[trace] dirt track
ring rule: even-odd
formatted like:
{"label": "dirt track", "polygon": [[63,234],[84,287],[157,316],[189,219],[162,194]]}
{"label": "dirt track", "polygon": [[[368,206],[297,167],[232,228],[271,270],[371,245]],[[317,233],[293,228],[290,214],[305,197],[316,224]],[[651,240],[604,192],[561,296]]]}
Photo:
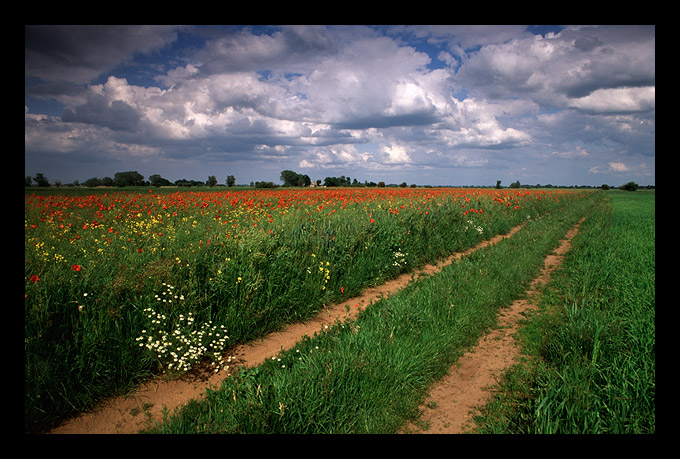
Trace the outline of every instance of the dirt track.
{"label": "dirt track", "polygon": [[[483,402],[486,392],[484,388],[494,383],[496,375],[513,360],[516,350],[512,337],[519,315],[531,305],[524,299],[524,304],[516,304],[504,311],[499,319],[501,327],[483,338],[474,352],[461,358],[444,380],[432,390],[430,402],[435,402],[436,409],[424,408],[423,420],[428,421],[431,427],[424,433],[454,433],[461,432],[471,409]],[[73,434],[122,434],[135,433],[147,426],[150,420],[162,420],[163,406],[171,413],[192,399],[199,399],[203,397],[206,387],[219,387],[231,370],[226,370],[208,377],[204,374],[192,374],[176,380],[154,380],[143,385],[133,394],[108,400],[93,412],[83,414],[53,429],[50,433]],[[429,265],[413,273],[407,273],[378,287],[367,289],[359,296],[326,308],[312,320],[291,326],[248,345],[237,346],[229,352],[237,365],[255,366],[284,349],[290,348],[305,335],[311,336],[323,327],[352,316],[375,300],[394,293],[418,277],[432,275],[454,261],[469,253],[513,235],[521,227],[515,227],[507,235],[499,235],[464,252],[455,254],[436,265]],[[568,250],[570,240],[578,229],[578,225],[568,233],[555,255],[547,257],[543,271],[532,285],[532,289],[545,280],[560,261],[562,254]],[[417,433],[422,431],[410,425],[403,432]]]}
{"label": "dirt track", "polygon": [[538,277],[534,279],[525,297],[517,300],[509,308],[501,310],[498,319],[498,327],[480,339],[476,347],[461,357],[449,371],[448,375],[436,384],[421,409],[423,413],[421,419],[428,427],[424,430],[413,425],[405,426],[403,433],[428,433],[451,434],[462,433],[474,427],[472,421],[475,409],[484,405],[491,394],[490,388],[497,384],[500,374],[515,362],[519,351],[513,337],[518,328],[519,322],[527,311],[536,307],[538,290],[543,285],[548,282],[554,269],[561,264],[564,255],[570,248],[572,239],[579,229],[583,219],[569,231],[553,253],[546,257],[543,267]]}

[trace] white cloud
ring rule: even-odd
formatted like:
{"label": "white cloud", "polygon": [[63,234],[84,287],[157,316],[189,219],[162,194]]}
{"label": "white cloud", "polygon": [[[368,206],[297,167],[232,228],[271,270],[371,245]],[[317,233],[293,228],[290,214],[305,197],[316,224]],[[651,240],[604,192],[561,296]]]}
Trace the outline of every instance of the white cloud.
{"label": "white cloud", "polygon": [[386,145],[381,148],[381,151],[387,155],[386,163],[391,164],[395,164],[410,163],[411,159],[405,147],[400,145]]}
{"label": "white cloud", "polygon": [[553,152],[552,155],[557,156],[563,158],[571,159],[578,158],[589,157],[590,155],[586,150],[579,146],[577,146],[575,150],[568,151],[562,152]]}
{"label": "white cloud", "polygon": [[298,167],[307,168],[373,168],[378,166],[373,155],[366,152],[360,153],[356,146],[351,144],[335,145],[331,147],[323,147],[311,149],[309,154],[302,160],[298,163]]}
{"label": "white cloud", "polygon": [[626,164],[619,162],[610,162],[609,165],[612,171],[617,172],[626,172],[630,170],[630,169]]}
{"label": "white cloud", "polygon": [[655,108],[655,87],[644,87],[640,88],[609,88],[596,90],[584,97],[573,99],[568,102],[568,106],[581,110],[598,113],[623,112],[637,112],[650,110]]}
{"label": "white cloud", "polygon": [[624,163],[620,162],[609,162],[607,167],[599,166],[594,166],[590,168],[590,172],[594,174],[613,173],[619,173],[632,171],[630,167]]}
{"label": "white cloud", "polygon": [[447,117],[445,125],[446,130],[441,130],[441,136],[450,146],[509,147],[524,145],[531,142],[531,136],[527,133],[511,127],[505,127],[498,121],[498,115],[503,112],[503,104],[492,104],[485,101],[472,98],[468,98],[462,101],[455,100],[456,112]]}

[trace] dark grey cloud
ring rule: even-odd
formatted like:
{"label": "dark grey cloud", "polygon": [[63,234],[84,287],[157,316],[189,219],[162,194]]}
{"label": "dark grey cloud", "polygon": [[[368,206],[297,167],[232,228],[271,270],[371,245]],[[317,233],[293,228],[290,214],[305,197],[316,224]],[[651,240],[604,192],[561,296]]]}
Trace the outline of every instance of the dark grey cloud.
{"label": "dark grey cloud", "polygon": [[34,77],[49,81],[62,81],[79,84],[88,83],[102,74],[129,60],[139,53],[148,53],[159,50],[177,39],[177,28],[173,26],[154,25],[150,26],[130,25],[75,25],[69,26],[47,25],[26,25],[25,30],[25,73],[27,77]]}
{"label": "dark grey cloud", "polygon": [[139,113],[132,107],[123,101],[117,100],[113,100],[109,105],[103,95],[95,95],[84,104],[72,109],[66,109],[62,115],[63,122],[78,122],[92,124],[108,128],[115,131],[126,131],[133,132],[137,131],[141,117]]}
{"label": "dark grey cloud", "polygon": [[334,54],[339,50],[340,42],[322,26],[286,26],[269,33],[253,33],[253,28],[245,28],[234,33],[221,36],[207,41],[205,47],[186,59],[200,69],[199,76],[206,76],[218,73],[276,71],[292,72],[299,68],[308,69],[321,59]]}
{"label": "dark grey cloud", "polygon": [[585,52],[589,52],[596,48],[605,45],[597,36],[591,36],[587,35],[582,37],[577,38],[574,42],[574,47],[580,50]]}
{"label": "dark grey cloud", "polygon": [[416,112],[398,115],[376,115],[363,117],[359,116],[355,116],[350,120],[342,121],[335,124],[338,129],[360,130],[372,128],[386,128],[406,126],[427,126],[435,124],[441,121],[441,117],[432,111],[425,111],[421,112]]}

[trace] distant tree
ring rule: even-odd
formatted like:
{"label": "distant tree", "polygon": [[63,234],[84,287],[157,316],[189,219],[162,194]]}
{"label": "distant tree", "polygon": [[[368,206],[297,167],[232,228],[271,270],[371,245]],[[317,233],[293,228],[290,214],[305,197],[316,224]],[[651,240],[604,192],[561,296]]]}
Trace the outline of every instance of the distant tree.
{"label": "distant tree", "polygon": [[104,186],[113,186],[114,184],[114,179],[110,177],[107,176],[102,178],[101,183]]}
{"label": "distant tree", "polygon": [[25,179],[25,186],[31,186],[32,182],[32,177],[28,176],[26,176]]}
{"label": "distant tree", "polygon": [[209,176],[207,181],[206,184],[207,185],[211,187],[216,185],[217,184],[217,180],[215,176]]}
{"label": "distant tree", "polygon": [[283,186],[297,186],[298,177],[297,173],[291,170],[283,170],[280,175],[280,179],[283,183]]}
{"label": "distant tree", "polygon": [[352,177],[346,177],[343,175],[339,177],[326,177],[324,180],[324,185],[328,187],[338,187],[359,186],[363,186],[356,178],[352,180]]}
{"label": "distant tree", "polygon": [[384,187],[386,186],[384,181],[380,181],[379,183],[378,181],[377,187],[385,188]]}
{"label": "distant tree", "polygon": [[399,186],[402,188],[406,188],[407,187],[407,183],[406,182],[402,182]]}
{"label": "distant tree", "polygon": [[151,185],[157,187],[164,186],[168,186],[172,184],[169,180],[163,178],[158,174],[154,174],[148,177]]}
{"label": "distant tree", "polygon": [[193,186],[201,186],[205,185],[205,183],[201,181],[182,179],[180,179],[176,181],[175,180],[174,185],[179,186],[184,186],[188,187]]}
{"label": "distant tree", "polygon": [[496,183],[496,184],[495,188],[497,189],[501,189],[501,180],[498,180]]}
{"label": "distant tree", "polygon": [[629,191],[636,191],[639,187],[638,183],[632,182],[632,181],[618,187],[622,190]]}
{"label": "distant tree", "polygon": [[49,182],[43,173],[37,173],[34,179],[39,187],[49,187]]}
{"label": "distant tree", "polygon": [[228,175],[226,181],[227,186],[229,187],[233,187],[235,184],[235,179],[234,175]]}
{"label": "distant tree", "polygon": [[92,177],[83,182],[83,185],[87,187],[96,187],[102,185],[102,181],[98,178],[96,177]]}
{"label": "distant tree", "polygon": [[339,186],[339,181],[337,177],[326,177],[324,180],[324,186],[329,187],[334,187]]}
{"label": "distant tree", "polygon": [[510,184],[510,188],[520,188],[520,183],[518,179],[517,181]]}
{"label": "distant tree", "polygon": [[117,172],[114,176],[114,185],[119,187],[130,186],[142,186],[145,184],[143,176],[136,171],[130,171],[126,172]]}
{"label": "distant tree", "polygon": [[281,172],[280,179],[283,183],[283,186],[291,187],[300,186],[310,186],[312,180],[306,175],[299,174],[291,170],[285,170]]}
{"label": "distant tree", "polygon": [[603,190],[609,190],[610,188],[607,184],[603,184],[600,188]]}

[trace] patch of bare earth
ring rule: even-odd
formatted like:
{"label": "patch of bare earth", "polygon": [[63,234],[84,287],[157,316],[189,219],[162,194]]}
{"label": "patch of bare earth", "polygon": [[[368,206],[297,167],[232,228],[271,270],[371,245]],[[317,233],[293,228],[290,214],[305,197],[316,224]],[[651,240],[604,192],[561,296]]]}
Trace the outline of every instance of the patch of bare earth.
{"label": "patch of bare earth", "polygon": [[502,373],[517,361],[519,350],[513,336],[518,329],[518,324],[526,312],[537,307],[539,288],[549,281],[553,272],[561,263],[564,256],[571,246],[571,240],[579,230],[582,220],[569,230],[553,253],[547,256],[538,277],[533,280],[525,297],[516,301],[508,308],[500,310],[498,321],[498,327],[482,337],[474,348],[459,359],[446,376],[435,385],[421,407],[423,413],[417,425],[408,424],[401,433],[455,434],[470,432],[474,427],[473,417],[476,409],[484,405],[491,395],[492,388],[496,385]]}
{"label": "patch of bare earth", "polygon": [[[170,413],[186,404],[193,399],[200,399],[204,397],[206,388],[219,388],[222,381],[233,371],[233,367],[212,375],[207,371],[195,371],[177,379],[157,379],[144,384],[132,394],[107,400],[92,412],[85,413],[63,423],[49,432],[57,434],[127,434],[136,433],[147,427],[154,421],[162,420],[164,408]],[[326,307],[315,317],[307,322],[291,325],[282,330],[249,344],[236,346],[227,353],[236,365],[250,367],[256,366],[285,349],[291,348],[306,335],[311,336],[325,326],[353,317],[361,310],[380,298],[390,295],[403,288],[410,282],[418,277],[432,275],[451,263],[472,252],[511,236],[519,230],[519,225],[504,235],[498,235],[463,252],[457,253],[434,265],[428,265],[414,272],[404,274],[379,286],[364,290],[360,296]]]}

